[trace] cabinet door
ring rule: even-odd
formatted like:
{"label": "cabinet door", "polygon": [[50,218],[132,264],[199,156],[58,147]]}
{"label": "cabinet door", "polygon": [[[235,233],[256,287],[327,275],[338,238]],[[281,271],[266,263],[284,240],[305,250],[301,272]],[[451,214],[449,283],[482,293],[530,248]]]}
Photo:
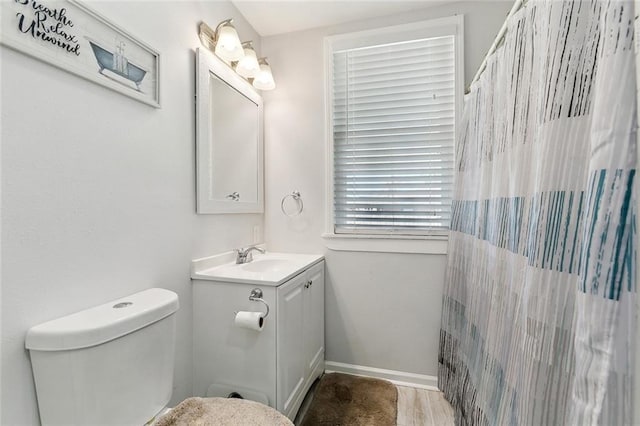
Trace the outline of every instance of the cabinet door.
{"label": "cabinet door", "polygon": [[310,375],[313,371],[324,359],[324,262],[321,262],[308,270],[304,301],[305,305],[304,310],[305,315],[304,317],[305,325],[304,329],[305,341],[305,362],[306,376]]}
{"label": "cabinet door", "polygon": [[277,411],[287,414],[295,403],[305,381],[305,344],[303,331],[304,321],[304,297],[307,291],[306,285],[308,277],[303,273],[284,284],[277,289],[277,373]]}

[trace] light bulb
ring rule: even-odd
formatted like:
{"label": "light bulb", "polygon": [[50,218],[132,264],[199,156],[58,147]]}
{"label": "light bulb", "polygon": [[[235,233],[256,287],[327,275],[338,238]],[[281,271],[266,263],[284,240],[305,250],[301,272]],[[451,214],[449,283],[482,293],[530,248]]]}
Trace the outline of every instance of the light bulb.
{"label": "light bulb", "polygon": [[238,61],[244,56],[244,52],[236,30],[230,22],[227,22],[220,25],[217,30],[216,39],[215,54],[225,61]]}
{"label": "light bulb", "polygon": [[235,69],[237,73],[243,77],[248,78],[255,78],[260,70],[260,66],[255,52],[251,46],[250,42],[246,42],[248,43],[243,43],[244,47],[244,57],[240,59],[236,65]]}
{"label": "light bulb", "polygon": [[253,83],[254,87],[260,90],[273,90],[275,87],[275,82],[269,65],[266,61],[266,58],[261,58],[259,62],[260,62],[260,70],[254,78]]}

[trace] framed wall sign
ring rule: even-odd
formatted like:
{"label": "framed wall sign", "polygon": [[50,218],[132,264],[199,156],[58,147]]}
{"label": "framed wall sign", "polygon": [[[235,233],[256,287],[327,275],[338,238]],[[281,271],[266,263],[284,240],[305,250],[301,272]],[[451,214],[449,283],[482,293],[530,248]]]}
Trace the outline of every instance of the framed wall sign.
{"label": "framed wall sign", "polygon": [[160,56],[158,52],[77,0],[1,0],[0,5],[0,43],[18,51],[116,91],[144,103],[159,108],[160,104],[159,76]]}

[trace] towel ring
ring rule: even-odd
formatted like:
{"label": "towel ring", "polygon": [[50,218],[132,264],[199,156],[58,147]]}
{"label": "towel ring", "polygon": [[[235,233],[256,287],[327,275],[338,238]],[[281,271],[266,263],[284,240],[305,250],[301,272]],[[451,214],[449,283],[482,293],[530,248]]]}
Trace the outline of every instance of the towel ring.
{"label": "towel ring", "polygon": [[[286,195],[282,198],[281,205],[281,209],[283,213],[287,216],[292,217],[301,214],[303,210],[304,206],[303,201],[301,195],[299,191],[292,191],[292,193]],[[291,213],[287,213],[284,206],[285,203],[288,198],[292,198],[293,200],[297,202],[298,207],[295,212]]]}

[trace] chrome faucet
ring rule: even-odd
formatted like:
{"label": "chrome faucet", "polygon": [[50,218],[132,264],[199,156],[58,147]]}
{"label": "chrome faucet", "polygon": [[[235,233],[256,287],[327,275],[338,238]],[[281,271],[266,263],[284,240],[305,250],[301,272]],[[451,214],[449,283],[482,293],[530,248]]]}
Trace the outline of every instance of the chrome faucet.
{"label": "chrome faucet", "polygon": [[264,254],[265,250],[261,248],[255,246],[251,246],[247,248],[234,249],[237,253],[236,264],[243,264],[251,262],[253,260],[252,251],[256,250]]}

